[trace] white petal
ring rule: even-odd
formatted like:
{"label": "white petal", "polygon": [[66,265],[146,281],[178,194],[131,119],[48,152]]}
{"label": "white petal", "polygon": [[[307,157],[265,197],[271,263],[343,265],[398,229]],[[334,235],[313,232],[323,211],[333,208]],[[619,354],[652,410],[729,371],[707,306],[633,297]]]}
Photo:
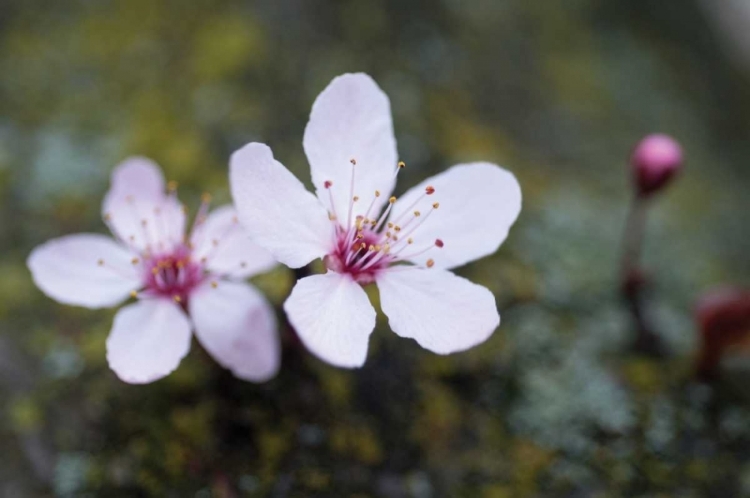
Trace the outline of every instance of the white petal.
{"label": "white petal", "polygon": [[280,347],[274,311],[262,295],[253,287],[245,283],[225,281],[219,281],[215,289],[208,283],[202,285],[191,294],[189,308],[191,317],[194,323],[197,338],[218,363],[229,369],[239,378],[256,382],[263,382],[275,376],[280,367]]}
{"label": "white petal", "polygon": [[99,234],[77,234],[51,240],[35,248],[28,258],[27,263],[35,283],[46,295],[62,303],[93,308],[114,306],[128,297],[129,293],[142,287],[143,276],[134,267],[131,261],[133,254],[110,238]]}
{"label": "white petal", "polygon": [[243,226],[239,223],[235,209],[228,205],[216,209],[211,212],[204,223],[198,226],[190,237],[194,247],[193,256],[197,261],[205,257],[207,267],[211,272],[236,278],[245,278],[265,272],[274,267],[278,263],[269,252],[252,242]]}
{"label": "white petal", "polygon": [[293,268],[297,268],[327,254],[333,245],[333,226],[324,207],[284,166],[274,159],[270,148],[261,143],[250,143],[232,155],[230,163],[230,179],[232,194],[240,221],[257,244],[266,249],[279,261]]}
{"label": "white petal", "polygon": [[[394,205],[390,221],[400,220],[400,224],[412,217],[414,209],[420,211],[423,222],[411,235],[414,241],[412,247],[404,250],[404,255],[417,252],[423,248],[434,246],[431,250],[413,259],[415,263],[423,265],[427,259],[433,259],[437,268],[453,268],[495,252],[505,239],[521,208],[521,192],[519,184],[511,173],[493,164],[487,163],[471,163],[454,166],[442,173],[427,179],[401,197]],[[422,197],[428,185],[435,188],[434,194]],[[424,218],[436,201],[440,207]],[[440,239],[444,244],[443,248],[434,247],[436,239]],[[412,205],[421,197],[417,205]]]}
{"label": "white petal", "polygon": [[[376,190],[381,192],[373,211],[374,216],[387,200],[394,185],[394,174],[397,164],[397,154],[389,98],[368,75],[359,73],[342,75],[334,79],[316,99],[304,135],[303,145],[310,164],[313,183],[322,202],[330,209],[329,195],[333,196],[336,213],[341,223],[345,224],[353,194],[360,199],[355,205],[354,214],[364,214],[372,201]],[[353,167],[355,171],[355,180],[353,193],[350,186]],[[325,181],[331,181],[330,195],[324,186]],[[352,166],[350,159],[355,159],[357,166]]]}
{"label": "white petal", "polygon": [[448,354],[468,349],[485,341],[499,325],[500,321],[494,297],[489,290],[444,270],[400,266],[381,273],[377,278],[382,310],[388,316],[391,329],[401,337],[414,338],[422,347],[439,354]]}
{"label": "white petal", "polygon": [[289,321],[306,347],[319,358],[336,366],[350,368],[362,366],[366,360],[369,337],[375,326],[375,311],[363,289],[347,275],[329,272],[323,275],[316,275],[304,278],[298,281],[284,305]]}
{"label": "white petal", "polygon": [[156,163],[144,158],[131,158],[117,166],[111,175],[111,188],[105,196],[102,207],[103,213],[116,237],[138,250],[167,251],[181,242],[185,227],[185,213],[175,197],[166,195],[163,175]]}
{"label": "white petal", "polygon": [[125,307],[116,314],[112,330],[106,342],[107,358],[110,367],[122,381],[137,384],[148,383],[161,378],[175,370],[190,348],[191,334],[191,326],[187,317],[178,305],[168,299],[151,299],[138,302]]}

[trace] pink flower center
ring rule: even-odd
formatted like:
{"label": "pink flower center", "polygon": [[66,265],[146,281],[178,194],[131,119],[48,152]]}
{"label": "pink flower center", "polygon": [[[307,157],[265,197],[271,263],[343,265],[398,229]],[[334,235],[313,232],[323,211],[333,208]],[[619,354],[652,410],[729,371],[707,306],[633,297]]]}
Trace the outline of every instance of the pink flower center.
{"label": "pink flower center", "polygon": [[[411,206],[393,220],[388,219],[397,197],[390,197],[387,206],[379,216],[375,207],[377,200],[381,195],[380,191],[375,191],[365,215],[358,215],[352,219],[355,205],[363,200],[354,191],[354,184],[356,161],[352,159],[352,171],[349,202],[346,224],[342,226],[336,212],[332,194],[333,182],[324,181],[324,188],[328,190],[331,207],[329,218],[335,226],[334,250],[324,258],[325,265],[332,271],[350,274],[358,283],[365,284],[373,282],[378,273],[396,263],[403,261],[412,261],[436,248],[441,248],[445,245],[441,239],[429,240],[421,240],[416,237],[417,230],[439,206],[438,202],[432,203],[430,209],[424,214],[414,209],[425,197],[435,194],[435,187],[426,186],[424,193],[415,200]],[[434,265],[434,259],[430,258],[423,263],[429,268]],[[404,162],[399,162],[395,175],[404,167]]]}
{"label": "pink flower center", "polygon": [[[223,275],[209,272],[208,265],[221,246],[224,239],[237,228],[238,221],[235,217],[224,233],[212,234],[218,238],[210,239],[210,248],[206,250],[205,238],[209,236],[205,228],[211,198],[209,194],[204,194],[188,238],[184,237],[182,223],[178,226],[173,226],[177,221],[162,216],[164,204],[158,202],[148,208],[154,216],[140,218],[146,210],[146,205],[135,206],[132,195],[125,198],[131,212],[122,212],[117,215],[140,221],[135,226],[142,232],[126,236],[118,231],[111,213],[104,214],[104,220],[117,240],[130,249],[137,257],[132,258],[131,263],[142,275],[142,290],[132,290],[131,295],[135,298],[168,297],[185,307],[191,292],[199,285],[212,276],[217,279]],[[110,271],[127,277],[129,272],[100,258],[97,265]],[[170,181],[167,202],[172,202],[186,213],[186,208],[178,203],[176,195],[176,184]],[[144,248],[135,245],[136,237],[147,242]],[[204,249],[196,256],[193,244]],[[244,267],[246,263],[241,261],[240,265]],[[212,286],[216,287],[217,283],[212,281]]]}
{"label": "pink flower center", "polygon": [[145,279],[145,292],[158,296],[170,297],[181,303],[186,302],[190,292],[204,280],[204,269],[202,264],[196,262],[191,259],[191,250],[185,246],[179,246],[173,252],[154,256],[144,260],[143,265],[146,272]]}

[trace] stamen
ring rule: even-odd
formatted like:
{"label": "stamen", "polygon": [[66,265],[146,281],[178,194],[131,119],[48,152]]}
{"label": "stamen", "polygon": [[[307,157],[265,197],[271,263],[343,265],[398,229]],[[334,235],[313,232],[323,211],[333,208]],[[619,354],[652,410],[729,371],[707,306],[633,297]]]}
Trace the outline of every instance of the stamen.
{"label": "stamen", "polygon": [[428,259],[426,263],[426,265],[428,268],[432,268],[434,265],[434,260],[432,259]]}
{"label": "stamen", "polygon": [[138,292],[136,290],[132,290],[130,293],[130,297],[134,298],[134,299],[138,297]]}
{"label": "stamen", "polygon": [[132,258],[131,262],[133,265],[137,265],[140,261],[139,258],[135,257],[133,258]]}
{"label": "stamen", "polygon": [[215,289],[218,287],[218,283],[216,281],[212,281],[211,283],[211,287]]}
{"label": "stamen", "polygon": [[425,191],[426,195],[430,195],[434,194],[435,190],[436,189],[432,186],[427,186],[425,189]]}
{"label": "stamen", "polygon": [[182,300],[181,296],[177,295],[174,295],[173,298],[176,303],[181,303],[182,301]]}
{"label": "stamen", "polygon": [[436,239],[435,242],[435,246],[437,246],[439,248],[443,248],[444,246],[444,242],[440,239]]}

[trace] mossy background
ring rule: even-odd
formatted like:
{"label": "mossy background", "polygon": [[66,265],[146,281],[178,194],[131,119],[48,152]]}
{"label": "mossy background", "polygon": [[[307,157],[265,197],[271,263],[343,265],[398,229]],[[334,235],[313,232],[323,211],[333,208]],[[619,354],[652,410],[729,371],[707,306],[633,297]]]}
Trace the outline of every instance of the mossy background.
{"label": "mossy background", "polygon": [[[720,28],[706,17],[707,2],[646,0],[570,0],[563,2],[518,0],[196,1],[127,0],[91,1],[5,0],[0,5],[0,455],[0,494],[4,497],[240,497],[244,496],[429,497],[750,496],[750,413],[741,391],[695,382],[692,362],[699,344],[691,307],[702,291],[721,283],[748,284],[750,276],[749,172],[750,74],[716,37]],[[233,150],[254,139],[270,144],[278,158],[306,182],[310,179],[300,141],[312,101],[335,75],[355,71],[370,72],[391,98],[401,159],[407,162],[397,192],[455,163],[483,159],[503,165],[517,174],[525,195],[523,212],[499,253],[458,271],[495,292],[504,323],[487,343],[466,353],[441,358],[393,335],[381,315],[365,367],[354,371],[337,370],[313,358],[282,329],[285,345],[281,375],[265,385],[242,383],[217,366],[197,345],[173,376],[147,386],[124,385],[106,366],[104,344],[115,311],[94,311],[55,304],[34,287],[24,261],[32,248],[50,238],[77,232],[105,232],[99,209],[112,167],[131,153],[153,157],[180,186],[181,200],[196,208],[202,191],[211,192],[219,204],[228,201],[227,160]],[[649,217],[645,263],[654,281],[649,305],[670,355],[657,360],[632,353],[633,327],[617,294],[619,239],[631,192],[625,159],[638,138],[655,130],[670,133],[683,143],[688,163],[681,179],[655,201]],[[293,274],[282,268],[253,280],[279,307],[293,284]]]}

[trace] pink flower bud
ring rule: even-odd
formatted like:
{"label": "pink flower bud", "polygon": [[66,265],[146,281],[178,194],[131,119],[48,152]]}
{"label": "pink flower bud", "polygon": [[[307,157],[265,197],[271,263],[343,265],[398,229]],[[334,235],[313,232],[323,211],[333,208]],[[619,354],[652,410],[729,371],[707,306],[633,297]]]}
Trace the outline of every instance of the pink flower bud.
{"label": "pink flower bud", "polygon": [[683,159],[682,149],[678,142],[668,135],[662,134],[653,134],[645,137],[637,144],[631,156],[630,163],[632,169],[634,182],[640,196],[647,196],[663,188],[682,167]]}

